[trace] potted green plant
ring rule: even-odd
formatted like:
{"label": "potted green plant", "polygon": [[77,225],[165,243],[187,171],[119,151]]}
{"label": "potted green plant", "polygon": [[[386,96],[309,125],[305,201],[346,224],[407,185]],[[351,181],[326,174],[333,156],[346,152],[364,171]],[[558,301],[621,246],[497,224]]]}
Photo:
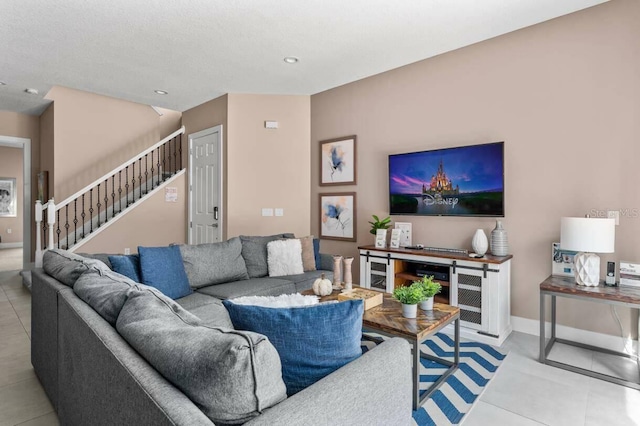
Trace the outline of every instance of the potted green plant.
{"label": "potted green plant", "polygon": [[391,224],[390,225],[391,219],[390,217],[383,218],[385,219],[380,220],[378,216],[374,215],[372,215],[374,221],[369,221],[370,225],[371,223],[371,228],[370,233],[374,235],[376,235],[378,229],[386,229],[390,228]]}
{"label": "potted green plant", "polygon": [[441,284],[433,280],[434,277],[425,275],[421,280],[413,282],[412,286],[415,286],[421,290],[424,297],[424,300],[420,302],[420,309],[425,310],[432,310],[433,308],[434,296],[440,292],[442,288]]}
{"label": "potted green plant", "polygon": [[417,304],[421,302],[424,298],[423,292],[421,288],[417,286],[412,285],[410,286],[402,286],[393,290],[393,297],[402,304],[402,315],[406,318],[416,318],[417,314]]}

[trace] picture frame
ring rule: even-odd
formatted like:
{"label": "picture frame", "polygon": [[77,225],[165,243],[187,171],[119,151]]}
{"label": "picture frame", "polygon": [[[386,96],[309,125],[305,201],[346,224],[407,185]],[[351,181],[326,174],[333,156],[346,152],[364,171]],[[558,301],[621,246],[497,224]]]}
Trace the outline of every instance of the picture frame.
{"label": "picture frame", "polygon": [[320,186],[345,185],[356,185],[356,146],[357,139],[356,135],[342,137],[328,140],[320,141],[319,145],[320,149]]}
{"label": "picture frame", "polygon": [[0,178],[0,217],[17,217],[17,195],[16,178]]}
{"label": "picture frame", "polygon": [[554,242],[552,245],[552,275],[555,276],[574,277],[574,256],[578,253],[577,251],[565,250],[560,248],[560,243]]}
{"label": "picture frame", "polygon": [[406,222],[395,222],[395,229],[400,230],[399,247],[403,247],[412,246],[412,223]]}
{"label": "picture frame", "polygon": [[42,171],[37,174],[37,199],[44,203],[48,202],[49,198],[48,189],[48,171]]}
{"label": "picture frame", "polygon": [[342,193],[323,193],[319,194],[319,238],[340,241],[356,241],[357,235],[356,192],[344,192]]}

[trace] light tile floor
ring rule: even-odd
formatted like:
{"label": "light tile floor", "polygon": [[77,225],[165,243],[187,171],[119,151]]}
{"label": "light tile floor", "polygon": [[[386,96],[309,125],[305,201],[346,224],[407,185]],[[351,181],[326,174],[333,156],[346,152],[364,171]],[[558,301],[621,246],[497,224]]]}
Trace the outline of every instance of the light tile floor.
{"label": "light tile floor", "polygon": [[[541,364],[537,361],[538,353],[538,337],[514,332],[502,347],[510,352],[496,375],[464,421],[464,426],[505,425],[560,425],[565,426],[640,425],[640,391],[631,389]],[[46,426],[59,424],[57,418],[33,371],[30,361],[30,318],[31,302],[30,293],[23,289],[18,271],[0,272],[0,426]],[[600,371],[617,371],[628,375],[637,374],[637,365],[566,345],[555,345],[550,357],[559,361],[571,362],[580,366]]]}

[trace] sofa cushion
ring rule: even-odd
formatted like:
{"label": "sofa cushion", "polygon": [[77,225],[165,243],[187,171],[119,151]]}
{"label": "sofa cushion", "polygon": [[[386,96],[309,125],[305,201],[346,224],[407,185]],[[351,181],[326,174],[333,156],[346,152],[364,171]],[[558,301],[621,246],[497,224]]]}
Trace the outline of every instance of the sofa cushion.
{"label": "sofa cushion", "polygon": [[225,299],[237,297],[254,295],[259,296],[264,296],[286,294],[295,293],[296,291],[294,283],[286,279],[274,278],[253,278],[249,280],[238,281],[219,285],[204,287],[197,290],[199,292],[220,299]]}
{"label": "sofa cushion", "polygon": [[252,331],[265,335],[276,348],[282,362],[282,372],[289,396],[302,390],[360,356],[362,352],[360,345],[362,334],[363,300],[357,300],[300,307],[278,308],[234,304],[232,300],[224,300],[224,304],[236,329]]}
{"label": "sofa cushion", "polygon": [[79,255],[86,258],[98,260],[104,263],[109,269],[113,269],[111,264],[108,258],[109,258],[110,254],[104,253],[76,253]]}
{"label": "sofa cushion", "polygon": [[142,283],[156,288],[169,297],[175,299],[186,296],[192,292],[184,267],[180,250],[178,246],[158,247],[143,247],[139,246],[138,251],[140,258],[141,275]]}
{"label": "sofa cushion", "polygon": [[316,270],[316,262],[314,249],[313,236],[309,236],[300,238],[302,253],[303,271],[311,271]]}
{"label": "sofa cushion", "polygon": [[98,260],[86,258],[65,250],[57,249],[50,249],[45,252],[43,258],[43,268],[48,274],[69,287],[73,287],[78,278],[85,272],[94,266],[99,269],[108,270],[110,269],[102,262]]}
{"label": "sofa cushion", "polygon": [[285,238],[293,238],[295,235],[288,233],[266,236],[240,236],[242,244],[242,256],[245,261],[249,277],[251,278],[260,277],[268,276],[267,251],[267,244],[272,241]]}
{"label": "sofa cushion", "polygon": [[139,283],[141,282],[140,271],[140,260],[139,255],[135,254],[131,255],[112,255],[108,257],[108,259],[114,271],[129,278],[134,281]]}
{"label": "sofa cushion", "polygon": [[202,320],[205,325],[213,327],[220,327],[234,329],[227,311],[219,299],[201,293],[195,292],[187,296],[174,300],[182,307]]}
{"label": "sofa cushion", "polygon": [[267,254],[268,272],[270,277],[278,277],[295,274],[299,274],[303,273],[302,253],[301,243],[299,239],[274,240],[267,244]]}
{"label": "sofa cushion", "polygon": [[242,243],[237,236],[226,241],[217,243],[193,245],[180,245],[179,248],[181,253],[189,283],[192,288],[199,288],[204,286],[234,281],[245,280],[249,278],[244,259],[241,254],[242,250]]}
{"label": "sofa cushion", "polygon": [[322,269],[320,251],[320,240],[317,238],[313,238],[313,243],[315,262],[315,269],[317,270]]}
{"label": "sofa cushion", "polygon": [[161,374],[183,392],[215,423],[232,424],[243,423],[286,398],[285,386],[282,380],[280,359],[273,345],[263,336],[255,333],[208,327],[203,325],[202,321],[182,308],[173,301],[163,300],[153,293],[133,291],[123,308],[117,321],[116,328],[123,338]]}

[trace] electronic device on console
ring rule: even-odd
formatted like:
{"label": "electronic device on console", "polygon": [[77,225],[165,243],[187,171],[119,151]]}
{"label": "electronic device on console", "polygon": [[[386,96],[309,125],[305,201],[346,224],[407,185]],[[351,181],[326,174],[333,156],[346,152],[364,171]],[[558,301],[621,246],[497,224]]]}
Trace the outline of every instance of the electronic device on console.
{"label": "electronic device on console", "polygon": [[450,275],[450,270],[449,266],[443,265],[437,265],[427,263],[423,264],[418,264],[416,267],[416,274],[418,277],[429,276],[433,276],[435,280],[449,281]]}

